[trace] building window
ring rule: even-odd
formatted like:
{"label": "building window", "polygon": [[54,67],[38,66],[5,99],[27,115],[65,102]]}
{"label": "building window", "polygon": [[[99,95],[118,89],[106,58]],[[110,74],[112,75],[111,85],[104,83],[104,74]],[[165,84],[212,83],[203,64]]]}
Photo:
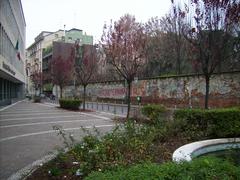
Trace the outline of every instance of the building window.
{"label": "building window", "polygon": [[3,39],[2,30],[2,26],[0,22],[0,54],[2,54],[3,50],[2,51],[3,45]]}
{"label": "building window", "polygon": [[4,88],[3,90],[4,86],[3,84],[4,82],[2,78],[0,78],[0,79],[0,101],[3,100]]}
{"label": "building window", "polygon": [[24,73],[24,69],[23,62],[17,58],[17,52],[15,48],[17,41],[19,46],[20,57],[23,58],[24,54],[24,46],[23,48],[24,40],[23,42],[21,35],[20,37],[20,32],[15,18],[10,5],[9,1],[1,1],[0,12],[1,17],[3,15],[8,17],[8,25],[10,30],[11,28],[11,32],[15,37],[12,39],[10,39],[8,34],[5,30],[2,23],[1,25],[0,23],[0,53],[8,62],[8,63],[12,65],[22,74]]}

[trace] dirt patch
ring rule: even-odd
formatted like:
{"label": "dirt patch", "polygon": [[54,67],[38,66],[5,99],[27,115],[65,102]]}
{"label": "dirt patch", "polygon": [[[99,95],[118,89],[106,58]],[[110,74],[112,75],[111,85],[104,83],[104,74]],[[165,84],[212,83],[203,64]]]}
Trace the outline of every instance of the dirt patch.
{"label": "dirt patch", "polygon": [[[39,168],[28,177],[27,180],[33,180],[62,179],[68,179],[72,180],[79,179],[84,179],[80,176],[76,176],[76,172],[79,167],[79,164],[73,164],[74,160],[68,154],[68,160],[61,161],[59,158],[56,158]],[[153,162],[158,163],[163,163],[168,161],[172,161],[172,155],[175,150],[179,147],[189,142],[186,138],[182,137],[178,136],[180,137],[169,137],[168,139],[164,140],[160,140],[154,143],[152,153],[156,154],[155,155],[155,159],[154,157]],[[120,118],[117,120],[123,121],[125,120]]]}

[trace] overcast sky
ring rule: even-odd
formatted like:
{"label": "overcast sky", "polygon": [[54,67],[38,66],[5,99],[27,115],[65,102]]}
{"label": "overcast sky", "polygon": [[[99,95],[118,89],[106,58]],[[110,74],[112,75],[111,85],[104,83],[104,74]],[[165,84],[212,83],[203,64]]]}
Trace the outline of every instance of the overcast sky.
{"label": "overcast sky", "polygon": [[42,31],[56,31],[63,28],[65,23],[66,27],[66,30],[73,28],[81,29],[88,34],[93,35],[95,43],[100,39],[102,32],[104,23],[109,23],[111,19],[114,21],[120,19],[118,18],[127,13],[134,15],[138,21],[142,22],[146,22],[149,18],[157,16],[160,17],[164,15],[169,11],[170,5],[170,0],[22,0],[23,9],[25,17],[26,23],[26,47],[27,47],[34,42],[34,38]]}

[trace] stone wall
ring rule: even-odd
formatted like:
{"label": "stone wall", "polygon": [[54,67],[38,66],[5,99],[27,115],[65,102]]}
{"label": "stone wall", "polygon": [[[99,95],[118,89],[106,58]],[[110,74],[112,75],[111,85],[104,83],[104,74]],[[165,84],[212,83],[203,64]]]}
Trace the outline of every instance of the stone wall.
{"label": "stone wall", "polygon": [[[140,80],[134,82],[131,90],[132,94],[131,99],[132,97],[133,102],[136,101],[136,96],[142,96],[142,103],[160,103],[165,105],[169,107],[203,107],[204,103],[205,87],[205,83],[204,76],[198,75],[187,75],[185,76],[180,76],[162,77],[150,79]],[[213,75],[210,81],[210,90],[209,107],[224,107],[231,106],[240,105],[240,72],[235,72],[231,73],[227,73],[217,74]],[[124,100],[126,92],[126,88],[124,81],[120,81],[118,82],[110,82],[90,84],[87,87],[87,95],[90,97],[94,97],[100,99],[105,99]],[[67,96],[71,96],[73,91],[73,87],[69,87],[65,89],[65,93]],[[83,91],[82,87],[77,87],[77,94],[81,95]]]}

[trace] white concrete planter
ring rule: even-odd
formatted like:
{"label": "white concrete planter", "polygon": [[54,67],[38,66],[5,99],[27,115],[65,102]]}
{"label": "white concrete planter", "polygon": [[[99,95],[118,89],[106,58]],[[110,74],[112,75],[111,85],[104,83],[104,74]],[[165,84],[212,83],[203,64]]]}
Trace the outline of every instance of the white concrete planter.
{"label": "white concrete planter", "polygon": [[177,162],[184,161],[191,161],[192,159],[192,158],[211,152],[228,149],[235,148],[240,148],[240,138],[225,138],[223,139],[214,139],[201,141],[195,142],[182,146],[176,150],[174,152],[172,157],[173,161]]}

